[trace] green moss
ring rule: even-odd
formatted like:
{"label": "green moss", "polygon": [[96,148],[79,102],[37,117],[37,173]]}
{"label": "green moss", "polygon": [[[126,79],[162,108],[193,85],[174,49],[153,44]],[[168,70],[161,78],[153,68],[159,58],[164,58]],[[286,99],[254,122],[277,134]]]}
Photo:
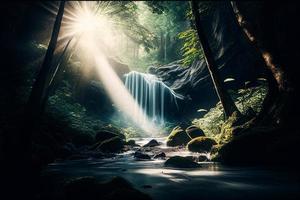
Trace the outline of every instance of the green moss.
{"label": "green moss", "polygon": [[186,145],[191,139],[181,127],[177,126],[172,130],[172,131],[168,137],[166,142],[167,146],[175,146]]}
{"label": "green moss", "polygon": [[[222,106],[220,102],[218,102],[215,107],[211,108],[208,113],[207,113],[201,118],[193,120],[193,124],[202,129],[206,136],[214,138],[221,143],[223,139],[227,140],[231,138],[222,138],[226,135],[220,136],[222,129],[224,129],[223,134],[225,130],[229,128],[229,124],[224,125],[224,117],[223,110]],[[261,109],[262,103],[265,96],[267,92],[267,85],[263,84],[262,85],[245,89],[240,89],[237,91],[229,91],[234,100],[238,108],[242,113],[242,114],[246,114],[250,107],[253,109],[254,113],[258,113]]]}
{"label": "green moss", "polygon": [[165,162],[165,166],[170,167],[187,168],[196,168],[201,166],[197,163],[193,161],[189,158],[178,156],[173,156],[175,157],[171,157]]}
{"label": "green moss", "polygon": [[102,142],[101,143],[97,148],[99,150],[103,152],[119,152],[123,149],[124,143],[124,141],[119,137],[117,136],[106,140]]}
{"label": "green moss", "polygon": [[189,151],[198,152],[209,152],[211,150],[212,146],[216,144],[215,140],[214,140],[210,138],[206,137],[201,136],[203,137],[198,137],[191,140],[187,145],[187,147]]}
{"label": "green moss", "polygon": [[204,132],[198,127],[194,125],[189,126],[186,130],[186,132],[190,138],[194,138],[202,136],[205,136]]}

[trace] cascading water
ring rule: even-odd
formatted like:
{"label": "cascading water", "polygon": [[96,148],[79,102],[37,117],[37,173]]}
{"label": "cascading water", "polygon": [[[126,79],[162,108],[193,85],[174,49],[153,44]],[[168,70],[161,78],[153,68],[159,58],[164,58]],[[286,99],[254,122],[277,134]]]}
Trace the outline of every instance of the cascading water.
{"label": "cascading water", "polygon": [[[125,75],[125,85],[144,113],[144,119],[140,119],[141,124],[147,119],[152,121],[156,125],[163,125],[165,122],[165,109],[166,105],[169,106],[173,104],[177,106],[177,99],[183,99],[183,96],[176,93],[169,87],[155,76],[155,75],[143,73],[133,71]],[[136,111],[134,109],[132,114],[134,115]]]}

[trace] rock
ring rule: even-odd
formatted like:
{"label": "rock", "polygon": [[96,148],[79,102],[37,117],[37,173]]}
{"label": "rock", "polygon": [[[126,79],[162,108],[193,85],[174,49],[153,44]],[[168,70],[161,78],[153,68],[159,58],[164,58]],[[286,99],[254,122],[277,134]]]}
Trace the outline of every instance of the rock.
{"label": "rock", "polygon": [[87,133],[77,133],[73,135],[72,142],[76,147],[80,147],[86,145],[90,145],[94,143],[94,139],[93,136]]}
{"label": "rock", "polygon": [[125,64],[120,62],[113,58],[108,58],[109,63],[111,66],[111,67],[116,73],[120,78],[123,78],[125,74],[129,73],[130,71],[130,70],[129,66]]}
{"label": "rock", "polygon": [[116,200],[122,199],[141,200],[150,200],[151,198],[147,195],[135,189],[130,182],[121,177],[115,177],[110,180],[106,182],[99,182],[93,177],[80,177],[67,182],[64,186],[64,190],[65,196],[67,200],[75,200],[90,199],[97,200],[95,199]]}
{"label": "rock", "polygon": [[190,126],[186,129],[186,133],[190,136],[189,137],[193,139],[194,138],[202,136],[205,136],[204,132],[201,129],[194,125]]}
{"label": "rock", "polygon": [[201,166],[197,163],[188,158],[179,156],[173,156],[175,157],[171,157],[165,162],[165,166],[170,167],[187,168],[196,168]]}
{"label": "rock", "polygon": [[112,138],[111,138],[102,142],[96,149],[101,151],[104,152],[119,152],[123,149],[124,145],[124,141],[119,137],[117,136]]}
{"label": "rock", "polygon": [[150,160],[151,158],[149,155],[140,151],[136,151],[134,154],[134,157],[138,159]]}
{"label": "rock", "polygon": [[106,130],[102,130],[98,132],[95,136],[95,142],[103,142],[105,140],[118,136],[118,135],[112,132]]}
{"label": "rock", "polygon": [[163,159],[167,156],[166,155],[164,152],[160,152],[162,153],[159,153],[153,156],[155,157],[152,158],[157,159]]}
{"label": "rock", "polygon": [[203,162],[208,161],[208,160],[207,156],[203,155],[200,155],[198,158],[198,162]]}
{"label": "rock", "polygon": [[136,140],[128,140],[126,143],[126,145],[133,146],[138,146],[135,141]]}
{"label": "rock", "polygon": [[205,152],[209,152],[211,150],[212,146],[216,144],[216,143],[213,139],[206,137],[198,137],[193,139],[187,144],[187,146],[188,150],[194,152],[198,152],[202,153]]}
{"label": "rock", "polygon": [[77,153],[78,152],[75,146],[71,143],[67,143],[64,145],[60,148],[59,147],[58,153],[58,157],[64,159],[71,156],[72,155]]}
{"label": "rock", "polygon": [[76,154],[74,155],[70,155],[72,156],[68,157],[68,160],[76,160],[87,159],[90,157],[88,155]]}
{"label": "rock", "polygon": [[154,139],[153,139],[151,140],[146,144],[142,147],[153,147],[161,145]]}
{"label": "rock", "polygon": [[107,125],[101,128],[102,131],[106,131],[111,132],[119,136],[120,138],[125,140],[126,139],[124,133],[123,135],[122,129],[119,128],[110,124]]}
{"label": "rock", "polygon": [[167,146],[176,146],[185,145],[190,141],[190,137],[187,135],[185,131],[180,128],[182,127],[176,126],[172,131],[168,137],[166,142]]}
{"label": "rock", "polygon": [[145,189],[149,189],[153,187],[150,185],[143,185],[142,187]]}
{"label": "rock", "polygon": [[100,195],[98,188],[99,188],[99,184],[95,177],[80,177],[79,178],[73,179],[67,182],[64,186],[64,192],[67,200],[78,200],[85,199],[87,198],[87,194],[95,199],[96,199],[96,197]]}

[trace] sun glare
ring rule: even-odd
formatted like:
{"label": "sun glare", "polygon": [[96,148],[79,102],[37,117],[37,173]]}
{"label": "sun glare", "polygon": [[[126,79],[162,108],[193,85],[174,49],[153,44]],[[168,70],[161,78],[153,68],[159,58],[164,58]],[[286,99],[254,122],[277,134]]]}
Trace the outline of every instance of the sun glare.
{"label": "sun glare", "polygon": [[[108,94],[113,102],[118,108],[123,113],[133,122],[138,126],[144,130],[145,134],[150,133],[151,135],[156,132],[156,128],[153,123],[148,122],[151,120],[142,120],[148,117],[139,106],[138,104],[127,89],[122,81],[116,74],[108,62],[107,56],[114,52],[115,46],[118,42],[118,37],[120,37],[121,30],[115,30],[113,20],[105,14],[105,9],[107,6],[103,8],[99,11],[96,2],[70,2],[72,9],[70,10],[66,10],[66,16],[67,20],[64,24],[64,35],[71,37],[75,37],[79,40],[78,51],[81,60],[87,71],[91,64],[96,67],[98,76]],[[132,115],[134,110],[136,114]]]}

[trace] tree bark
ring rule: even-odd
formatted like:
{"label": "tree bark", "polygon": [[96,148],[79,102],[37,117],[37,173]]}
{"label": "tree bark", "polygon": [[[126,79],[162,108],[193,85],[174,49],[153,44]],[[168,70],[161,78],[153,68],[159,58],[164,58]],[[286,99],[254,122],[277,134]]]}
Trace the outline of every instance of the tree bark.
{"label": "tree bark", "polygon": [[240,12],[235,2],[231,2],[231,6],[237,18],[237,21],[245,35],[245,37],[251,45],[253,45],[261,55],[261,57],[264,62],[264,66],[266,69],[266,77],[268,85],[268,91],[266,96],[262,104],[262,108],[260,112],[253,123],[257,125],[259,124],[262,125],[268,125],[276,122],[278,118],[278,113],[281,113],[277,108],[282,107],[276,104],[281,104],[282,99],[284,91],[286,90],[282,80],[286,78],[282,72],[283,72],[280,66],[276,66],[271,60],[271,56],[269,52],[260,47],[257,40],[259,40],[252,30],[248,26],[248,22],[244,18],[244,17]]}
{"label": "tree bark", "polygon": [[218,68],[215,62],[212,51],[211,50],[207,39],[203,31],[203,28],[201,22],[201,18],[199,12],[199,7],[197,2],[195,1],[191,1],[190,4],[192,12],[194,17],[196,29],[198,34],[199,40],[205,56],[206,63],[216,91],[217,95],[220,100],[224,110],[225,116],[227,118],[233,114],[233,112],[237,112],[240,116],[241,113],[240,113],[231,97],[225,88],[219,74]]}
{"label": "tree bark", "polygon": [[51,75],[53,55],[56,47],[58,37],[61,25],[62,17],[63,19],[65,1],[61,1],[59,8],[54,25],[53,30],[47,51],[41,68],[40,71],[32,88],[28,103],[28,113],[32,113],[30,114],[34,122],[39,115],[42,109],[43,99],[45,96],[45,92],[47,87],[48,87],[51,80]]}

